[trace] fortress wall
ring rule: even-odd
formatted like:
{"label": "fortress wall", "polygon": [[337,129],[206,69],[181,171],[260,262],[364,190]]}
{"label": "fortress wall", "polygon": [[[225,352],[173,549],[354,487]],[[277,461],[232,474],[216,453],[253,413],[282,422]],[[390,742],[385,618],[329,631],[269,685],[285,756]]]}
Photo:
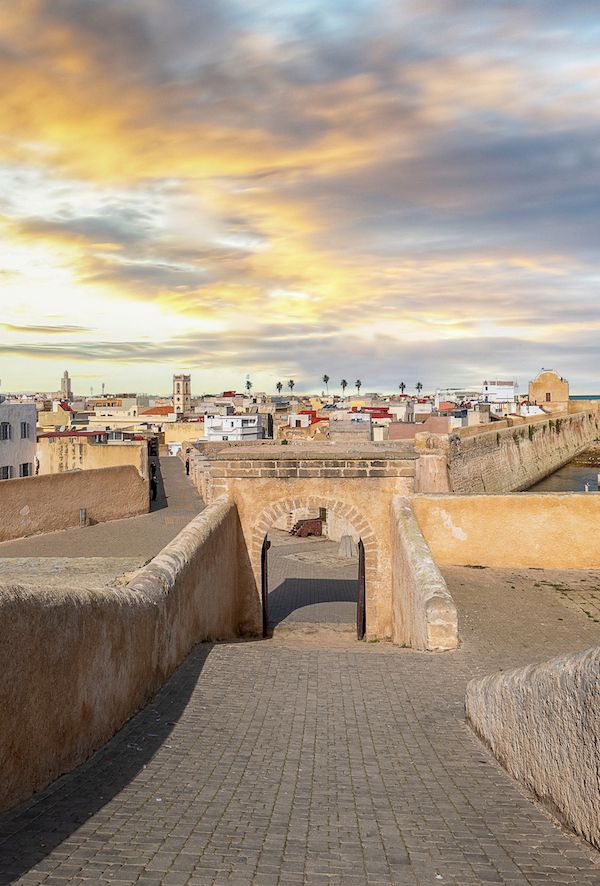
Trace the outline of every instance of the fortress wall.
{"label": "fortress wall", "polygon": [[102,522],[134,516],[149,512],[149,485],[133,464],[58,474],[50,474],[3,481],[0,484],[0,494],[2,506],[0,520],[0,541],[25,537],[41,533],[80,526],[80,508],[86,508],[88,522]]}
{"label": "fortress wall", "polygon": [[494,429],[471,436],[450,435],[449,470],[452,492],[464,494],[483,493],[507,493],[526,489],[539,480],[556,470],[586,448],[599,436],[598,413],[591,410],[573,415],[532,422],[520,427]]}
{"label": "fortress wall", "polygon": [[458,647],[458,620],[456,607],[443,578],[428,548],[412,508],[410,499],[395,496],[391,504],[392,546],[392,638],[394,643],[428,651],[444,651]]}
{"label": "fortress wall", "polygon": [[468,720],[507,771],[530,790],[569,826],[600,850],[600,760],[597,753],[600,710],[600,647],[588,651],[561,656],[552,661],[474,680],[467,685],[466,708]]}
{"label": "fortress wall", "polygon": [[593,569],[600,569],[600,493],[530,493],[507,495],[479,495],[469,496],[417,495],[411,500],[417,520],[436,563],[443,565],[464,565]]}
{"label": "fortress wall", "polygon": [[128,585],[99,591],[83,589],[63,591],[41,587],[34,591],[17,585],[0,587],[0,616],[3,637],[0,646],[0,718],[2,734],[0,745],[0,812],[8,809],[83,762],[151,699],[198,641],[235,637],[240,619],[237,584],[244,567],[241,533],[236,509],[231,497],[222,497],[193,520],[158,556],[136,574]]}

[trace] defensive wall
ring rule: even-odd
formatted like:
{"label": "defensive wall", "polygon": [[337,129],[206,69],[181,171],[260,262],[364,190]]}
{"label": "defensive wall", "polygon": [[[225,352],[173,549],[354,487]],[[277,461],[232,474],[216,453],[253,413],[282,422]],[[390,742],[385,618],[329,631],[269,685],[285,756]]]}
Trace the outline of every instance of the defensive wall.
{"label": "defensive wall", "polygon": [[247,582],[247,561],[234,502],[226,496],[192,520],[168,546],[125,585],[90,591],[84,584],[78,588],[23,587],[16,584],[0,587],[0,614],[3,641],[0,645],[0,717],[2,721],[0,811],[6,810],[81,763],[151,699],[197,642],[237,636],[239,623],[247,620],[239,588]]}
{"label": "defensive wall", "polygon": [[559,468],[588,447],[597,437],[599,428],[598,413],[590,410],[572,415],[541,421],[534,421],[520,427],[495,429],[464,438],[459,434],[450,434],[447,452],[450,490],[455,493],[506,493],[527,489],[536,482]]}
{"label": "defensive wall", "polygon": [[600,493],[524,493],[523,494],[462,496],[456,495],[417,495],[411,500],[415,515],[434,559],[439,565],[457,565],[501,567],[600,569]]}
{"label": "defensive wall", "polygon": [[97,523],[134,516],[149,512],[149,490],[148,481],[142,478],[136,467],[129,465],[66,473],[42,475],[1,481],[2,509],[0,520],[0,541],[26,537],[40,533],[80,526],[80,509],[86,508],[88,523]]}
{"label": "defensive wall", "polygon": [[600,758],[598,754],[598,724],[600,717],[600,647],[563,656],[551,661],[471,681],[466,691],[466,711],[469,722],[508,772],[533,793],[570,828],[600,849]]}
{"label": "defensive wall", "polygon": [[55,436],[38,438],[36,452],[39,464],[39,475],[60,473],[78,470],[87,470],[128,465],[133,465],[144,479],[148,477],[148,444],[146,439],[139,441],[98,443],[88,437],[67,436],[59,433]]}

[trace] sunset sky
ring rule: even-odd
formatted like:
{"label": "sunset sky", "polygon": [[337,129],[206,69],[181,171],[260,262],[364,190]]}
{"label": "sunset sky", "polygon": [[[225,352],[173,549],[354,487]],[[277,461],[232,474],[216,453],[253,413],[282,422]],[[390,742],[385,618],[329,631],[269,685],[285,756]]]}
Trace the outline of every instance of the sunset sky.
{"label": "sunset sky", "polygon": [[484,379],[518,379],[522,392],[544,366],[568,378],[572,393],[600,393],[600,21],[597,4],[586,0],[318,0],[3,0],[0,11],[0,391],[55,390],[67,368],[77,393],[129,391],[168,393],[174,371],[191,372],[193,394],[243,387],[248,375],[255,390],[274,392],[277,381],[295,380],[295,392],[321,391],[323,374],[330,375],[330,391],[360,378],[364,391],[396,392],[399,386],[480,386]]}

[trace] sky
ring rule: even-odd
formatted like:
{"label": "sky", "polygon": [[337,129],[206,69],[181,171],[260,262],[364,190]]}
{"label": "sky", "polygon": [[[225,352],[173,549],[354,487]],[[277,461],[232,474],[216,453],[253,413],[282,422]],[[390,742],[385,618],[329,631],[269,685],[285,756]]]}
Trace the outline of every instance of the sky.
{"label": "sky", "polygon": [[361,379],[363,392],[442,387],[479,387],[485,379],[517,380],[522,392],[544,367],[569,379],[572,394],[600,393],[600,22],[596,3],[577,0],[180,0],[0,0],[0,391],[56,390],[66,369],[76,392],[170,392],[175,372],[190,372],[193,394],[243,388],[248,378],[255,391],[275,392],[276,383],[294,379],[296,393],[321,392],[325,373],[332,393]]}

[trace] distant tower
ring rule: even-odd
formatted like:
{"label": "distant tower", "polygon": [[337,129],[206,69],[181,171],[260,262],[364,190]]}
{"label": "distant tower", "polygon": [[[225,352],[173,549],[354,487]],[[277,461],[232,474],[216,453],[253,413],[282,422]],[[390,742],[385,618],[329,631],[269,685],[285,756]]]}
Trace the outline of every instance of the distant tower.
{"label": "distant tower", "polygon": [[62,378],[61,383],[61,393],[62,399],[69,401],[73,399],[71,387],[71,381],[69,378],[68,373],[69,372],[65,371]]}
{"label": "distant tower", "polygon": [[191,376],[183,374],[173,375],[173,402],[175,414],[183,414],[191,411]]}

